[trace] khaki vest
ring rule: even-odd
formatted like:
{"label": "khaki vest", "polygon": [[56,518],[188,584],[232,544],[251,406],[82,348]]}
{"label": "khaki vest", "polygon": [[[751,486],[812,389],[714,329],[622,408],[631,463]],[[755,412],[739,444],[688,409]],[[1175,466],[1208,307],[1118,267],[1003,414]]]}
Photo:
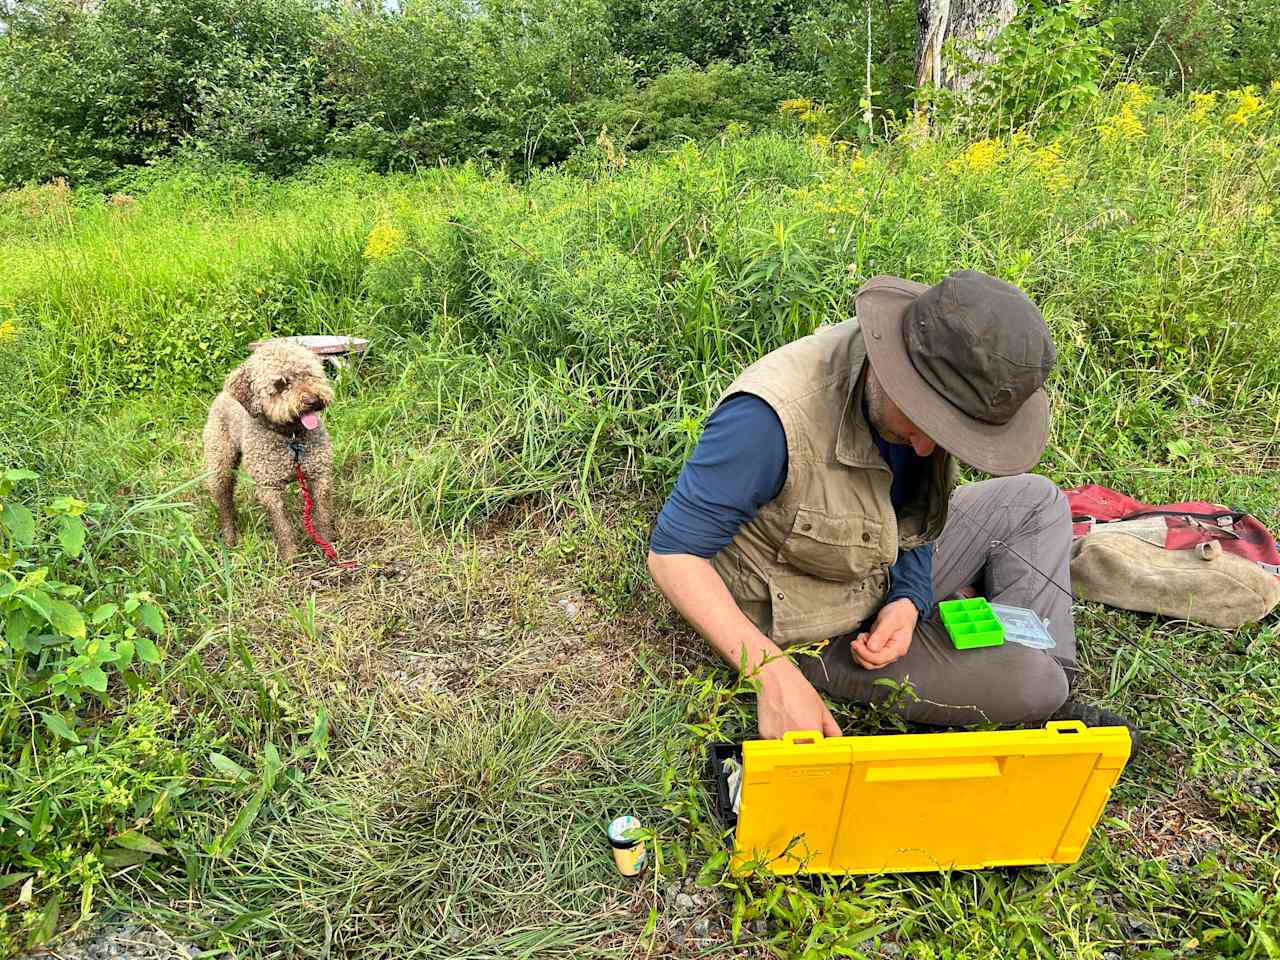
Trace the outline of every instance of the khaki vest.
{"label": "khaki vest", "polygon": [[826,639],[854,630],[878,609],[888,589],[888,569],[902,551],[936,539],[943,527],[958,470],[950,455],[939,447],[932,457],[929,481],[897,516],[890,501],[891,472],[874,443],[862,407],[866,355],[856,319],[822,329],[771,353],[746,369],[721,397],[748,392],[766,401],[779,417],[787,437],[788,469],[784,486],[711,562],[742,610],[762,632],[781,645]]}

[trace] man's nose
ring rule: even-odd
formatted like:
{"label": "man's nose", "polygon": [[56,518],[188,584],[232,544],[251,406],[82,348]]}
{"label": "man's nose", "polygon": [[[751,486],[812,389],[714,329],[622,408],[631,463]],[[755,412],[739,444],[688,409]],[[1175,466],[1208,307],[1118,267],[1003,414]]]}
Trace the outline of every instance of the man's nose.
{"label": "man's nose", "polygon": [[917,434],[912,437],[911,444],[918,457],[927,457],[931,455],[936,448],[935,442],[930,438],[921,434]]}

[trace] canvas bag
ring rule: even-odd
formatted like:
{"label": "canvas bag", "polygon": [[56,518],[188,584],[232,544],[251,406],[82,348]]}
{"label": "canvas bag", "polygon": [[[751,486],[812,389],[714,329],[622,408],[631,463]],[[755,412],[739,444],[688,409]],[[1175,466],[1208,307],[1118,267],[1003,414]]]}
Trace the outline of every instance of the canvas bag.
{"label": "canvas bag", "polygon": [[1070,570],[1075,595],[1113,606],[1232,629],[1263,618],[1280,602],[1280,554],[1274,537],[1260,521],[1244,512],[1201,501],[1148,505],[1111,489],[1093,484],[1065,491],[1073,516],[1073,543]]}

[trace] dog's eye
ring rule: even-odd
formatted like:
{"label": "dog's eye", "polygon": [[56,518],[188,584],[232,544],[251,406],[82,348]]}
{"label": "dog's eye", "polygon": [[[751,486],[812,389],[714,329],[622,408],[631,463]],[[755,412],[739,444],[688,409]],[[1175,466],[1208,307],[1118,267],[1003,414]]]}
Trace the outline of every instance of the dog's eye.
{"label": "dog's eye", "polygon": [[288,381],[283,378],[277,378],[274,383],[274,391],[277,393],[281,392],[288,386]]}

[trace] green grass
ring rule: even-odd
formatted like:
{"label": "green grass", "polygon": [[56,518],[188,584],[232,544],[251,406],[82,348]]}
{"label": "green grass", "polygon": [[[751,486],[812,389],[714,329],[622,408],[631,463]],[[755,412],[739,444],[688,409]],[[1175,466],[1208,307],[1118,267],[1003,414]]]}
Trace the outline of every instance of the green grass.
{"label": "green grass", "polygon": [[[676,151],[593,180],[546,173],[518,186],[468,167],[385,179],[333,164],[276,184],[224,169],[169,168],[136,185],[134,206],[28,191],[0,196],[0,321],[15,331],[0,342],[0,466],[36,470],[31,500],[71,495],[106,506],[89,530],[95,565],[66,568],[94,590],[116,581],[150,591],[166,609],[166,662],[130,691],[114,680],[109,708],[87,701],[77,716],[85,751],[66,751],[5,688],[20,731],[0,756],[0,821],[47,819],[29,857],[0,875],[33,875],[31,908],[19,900],[25,878],[0,890],[0,946],[24,947],[60,896],[59,927],[131,914],[235,956],[452,957],[694,955],[878,956],[890,942],[911,958],[1279,955],[1278,776],[1262,750],[1166,677],[1141,649],[1150,647],[1241,722],[1280,746],[1280,642],[1273,624],[1225,634],[1082,605],[1078,623],[1087,695],[1138,720],[1149,746],[1123,778],[1083,859],[1076,867],[829,881],[742,882],[721,876],[701,772],[707,736],[749,734],[755,709],[657,595],[642,571],[648,527],[712,403],[744,363],[826,321],[849,317],[857,285],[879,271],[930,281],[967,266],[1018,281],[1042,304],[1061,350],[1053,385],[1054,436],[1040,469],[1062,485],[1100,481],[1147,499],[1207,498],[1245,506],[1276,527],[1280,513],[1280,243],[1273,190],[1280,177],[1276,97],[1244,128],[1173,102],[1139,107],[1142,141],[1107,145],[1085,124],[1056,148],[1014,140],[990,169],[950,137],[903,136],[855,166],[798,141],[765,137]],[[249,340],[271,333],[342,332],[371,337],[370,355],[340,375],[330,423],[340,479],[339,550],[361,569],[344,575],[312,553],[287,570],[276,563],[265,522],[242,493],[243,546],[225,553],[199,483],[199,431],[208,401]],[[603,825],[630,811],[659,836],[663,870],[630,883],[614,874]],[[892,728],[884,713],[838,709],[847,730]],[[165,851],[123,851],[112,837],[136,827]],[[738,944],[726,930],[736,913],[745,920]]]}

